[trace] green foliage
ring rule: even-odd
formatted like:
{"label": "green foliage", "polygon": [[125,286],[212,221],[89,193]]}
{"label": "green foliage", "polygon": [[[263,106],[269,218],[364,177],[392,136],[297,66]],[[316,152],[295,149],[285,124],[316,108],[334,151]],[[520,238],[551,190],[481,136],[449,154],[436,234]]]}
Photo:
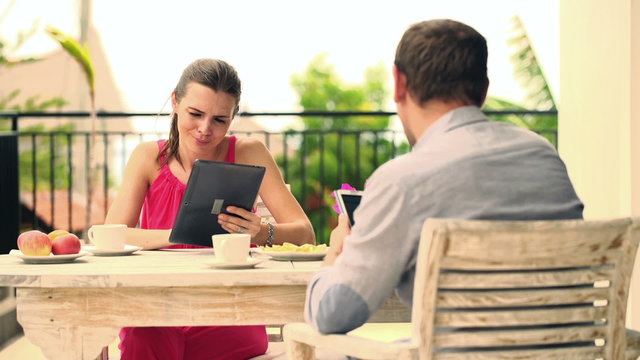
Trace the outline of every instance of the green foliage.
{"label": "green foliage", "polygon": [[78,62],[84,72],[90,91],[90,95],[93,99],[95,91],[95,78],[94,69],[87,44],[82,45],[68,35],[64,33],[52,26],[47,26],[46,31],[49,36],[60,44],[64,50]]}
{"label": "green foliage", "polygon": [[[0,94],[0,110],[11,110],[21,112],[40,112],[54,108],[60,108],[68,102],[60,97],[53,97],[48,99],[40,100],[40,95],[29,96],[23,103],[17,103],[17,98],[21,93],[21,89],[13,89],[7,95]],[[16,51],[31,37],[37,32],[37,21],[27,30],[18,32],[16,39],[12,45],[0,35],[0,70],[5,69],[9,70],[14,67],[42,60],[41,58],[31,57],[26,57],[15,59],[10,54]],[[7,15],[14,2],[12,1],[3,9],[0,15],[0,26]],[[0,122],[0,131],[9,130],[10,126],[8,121]]]}
{"label": "green foliage", "polygon": [[[46,130],[44,125],[40,124],[21,129],[22,134],[33,134],[33,142],[31,136],[21,136],[19,147],[30,149],[19,152],[19,182],[21,190],[33,190],[35,178],[35,189],[51,189],[51,179],[53,178],[53,189],[68,188],[69,184],[68,174],[70,170],[66,152],[71,144],[66,134],[75,130],[74,124],[67,124]],[[68,102],[62,98],[57,97],[41,100],[41,95],[33,95],[18,103],[17,99],[21,93],[21,89],[13,89],[7,95],[0,94],[0,110],[12,110],[18,112],[43,112],[50,109],[60,108]],[[15,67],[41,60],[35,57],[12,58],[11,54],[20,48],[38,30],[35,22],[29,30],[19,32],[14,43],[10,47],[8,41],[0,36],[0,68],[9,71]],[[12,2],[0,13],[0,25],[8,13]],[[0,122],[0,130],[11,130],[9,121]]]}
{"label": "green foliage", "polygon": [[[505,115],[488,115],[492,120],[512,123],[519,126],[533,130],[537,132],[544,137],[555,146],[557,146],[557,115],[542,115],[538,114],[534,115],[523,115],[507,114]],[[530,110],[518,104],[499,97],[488,97],[482,110],[499,111],[515,110],[520,111]]]}
{"label": "green foliage", "polygon": [[[9,67],[41,60],[40,58],[29,57],[11,60],[9,54],[17,50],[31,37],[36,33],[37,29],[37,21],[35,21],[28,30],[24,30],[18,31],[14,44],[11,44],[0,36],[0,67]],[[8,14],[11,8],[15,4],[15,0],[8,3],[0,13],[0,26]]]}
{"label": "green foliage", "polygon": [[40,95],[35,95],[28,98],[21,104],[9,104],[16,99],[22,90],[16,89],[3,98],[0,98],[0,109],[5,110],[13,110],[19,112],[42,112],[48,109],[55,108],[59,108],[67,104],[67,101],[60,97],[54,97],[43,101],[39,100]]}
{"label": "green foliage", "polygon": [[[30,148],[30,150],[20,152],[19,157],[19,164],[20,170],[19,179],[20,189],[28,191],[33,189],[35,178],[35,185],[37,190],[51,189],[52,169],[53,171],[53,189],[68,189],[69,183],[70,164],[66,152],[72,144],[66,134],[75,131],[75,126],[72,124],[66,124],[47,130],[41,123],[27,128],[20,132],[25,135],[20,137],[21,147]],[[33,142],[35,142],[35,147],[31,149]]]}
{"label": "green foliage", "polygon": [[[29,96],[23,103],[15,103],[15,99],[19,96],[22,90],[16,89],[5,96],[0,98],[0,110],[10,110],[18,112],[43,112],[49,109],[58,109],[67,104],[67,101],[60,97],[54,97],[44,100],[40,100],[40,95]],[[10,123],[9,119],[4,119],[0,118],[0,131],[6,131],[10,130]]]}
{"label": "green foliage", "polygon": [[[304,132],[300,135],[290,135],[288,139],[297,141],[300,147],[294,156],[288,160],[287,168],[289,176],[288,180],[294,194],[299,195],[305,194],[312,197],[325,190],[329,193],[339,187],[341,183],[349,183],[357,188],[362,189],[365,181],[373,172],[380,165],[398,154],[405,153],[409,150],[408,145],[404,139],[397,139],[392,143],[393,132],[389,131],[338,131]],[[306,208],[313,210],[315,198],[307,201]],[[279,164],[283,167],[283,157],[278,157]],[[305,179],[300,179],[304,170]]]}
{"label": "green foliage", "polygon": [[[512,47],[514,51],[510,58],[513,65],[513,71],[514,77],[525,91],[525,104],[520,104],[498,97],[488,97],[482,109],[493,111],[520,110],[556,110],[556,104],[541,66],[535,53],[530,39],[522,22],[518,16],[513,16],[512,21],[512,34],[507,43]],[[509,122],[538,132],[552,143],[557,144],[556,135],[558,115],[491,115],[492,120]]]}
{"label": "green foliage", "polygon": [[[299,103],[305,111],[371,111],[382,110],[388,98],[389,92],[386,83],[387,73],[383,62],[366,69],[364,83],[360,84],[347,84],[341,79],[332,65],[326,62],[327,54],[323,53],[313,58],[304,72],[292,75],[291,84],[293,88],[300,97]],[[389,124],[389,116],[368,117],[304,117],[303,121],[306,129],[375,130],[386,129]]]}
{"label": "green foliage", "polygon": [[520,17],[516,15],[511,20],[513,25],[512,30],[512,35],[508,40],[508,44],[514,49],[514,53],[511,55],[510,59],[514,67],[514,77],[526,92],[526,106],[532,109],[547,110],[556,109],[556,105],[552,93],[540,64],[533,48],[532,44]]}
{"label": "green foliage", "polygon": [[[331,192],[339,188],[341,183],[348,183],[361,190],[364,186],[364,182],[378,166],[398,154],[405,153],[410,149],[404,139],[395,139],[392,131],[388,130],[390,120],[390,116],[352,116],[334,117],[306,117],[302,118],[306,131],[301,135],[288,135],[289,142],[297,144],[295,155],[289,157],[285,168],[292,191],[307,213],[315,229],[317,241],[321,243],[328,240],[327,236],[335,220],[335,214],[331,208],[334,202]],[[389,96],[389,91],[386,84],[388,73],[382,63],[366,69],[363,84],[347,84],[337,74],[334,67],[326,61],[326,53],[314,57],[304,72],[293,75],[291,81],[292,86],[299,96],[299,104],[307,111],[371,111],[382,110]],[[277,160],[279,165],[284,168],[284,157],[280,156]]]}

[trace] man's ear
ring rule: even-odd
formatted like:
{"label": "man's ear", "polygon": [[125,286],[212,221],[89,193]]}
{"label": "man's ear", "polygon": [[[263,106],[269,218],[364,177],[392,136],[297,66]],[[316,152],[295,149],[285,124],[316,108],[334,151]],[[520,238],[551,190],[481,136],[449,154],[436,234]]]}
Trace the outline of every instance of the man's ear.
{"label": "man's ear", "polygon": [[408,92],[406,75],[402,71],[401,72],[395,64],[392,69],[394,81],[394,101],[397,103],[404,101],[406,99]]}
{"label": "man's ear", "polygon": [[483,93],[482,104],[481,102],[480,107],[482,107],[483,106],[485,102],[487,97],[489,84],[489,80],[487,79],[486,85],[484,89],[484,95]]}

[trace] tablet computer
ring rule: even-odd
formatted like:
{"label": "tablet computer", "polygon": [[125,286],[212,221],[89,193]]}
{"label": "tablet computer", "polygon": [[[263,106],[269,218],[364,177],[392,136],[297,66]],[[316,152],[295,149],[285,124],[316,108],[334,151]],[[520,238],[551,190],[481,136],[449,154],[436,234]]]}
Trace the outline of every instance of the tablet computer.
{"label": "tablet computer", "polygon": [[351,228],[355,224],[354,217],[354,213],[360,202],[362,195],[362,191],[356,190],[345,190],[341,189],[336,191],[336,196],[339,207],[342,213],[346,213],[349,217],[349,221]]}
{"label": "tablet computer", "polygon": [[261,166],[257,166],[202,160],[195,160],[181,204],[169,238],[169,243],[176,243],[212,247],[212,241],[211,236],[215,234],[227,233],[217,221],[218,214],[222,213],[229,214],[226,210],[227,206],[236,206],[251,211],[256,199],[266,169]]}

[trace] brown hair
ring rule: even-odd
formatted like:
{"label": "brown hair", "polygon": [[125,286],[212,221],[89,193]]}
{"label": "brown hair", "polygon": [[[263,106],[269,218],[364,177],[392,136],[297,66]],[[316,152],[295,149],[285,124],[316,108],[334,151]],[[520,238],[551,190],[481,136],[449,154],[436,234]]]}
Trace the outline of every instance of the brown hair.
{"label": "brown hair", "polygon": [[484,37],[471,27],[462,23],[446,19],[440,19],[421,22],[413,25],[405,32],[396,50],[395,64],[399,71],[406,75],[409,93],[421,104],[433,99],[456,100],[479,106],[483,103],[488,84],[487,69],[487,46]]}
{"label": "brown hair", "polygon": [[[235,69],[229,64],[223,60],[205,58],[196,60],[185,68],[174,90],[175,98],[178,102],[184,97],[188,85],[193,82],[206,86],[215,91],[222,91],[233,96],[236,100],[236,104],[233,115],[234,116],[238,113],[241,90],[241,82]],[[165,156],[161,164],[163,167],[173,156],[182,165],[178,151],[179,141],[177,122],[177,114],[172,111],[171,118],[171,123],[169,137],[157,158],[159,162]]]}

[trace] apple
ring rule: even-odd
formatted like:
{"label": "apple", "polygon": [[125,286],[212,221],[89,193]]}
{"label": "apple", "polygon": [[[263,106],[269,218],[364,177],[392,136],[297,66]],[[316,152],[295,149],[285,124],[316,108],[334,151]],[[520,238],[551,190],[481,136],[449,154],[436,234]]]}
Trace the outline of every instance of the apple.
{"label": "apple", "polygon": [[52,242],[52,251],[54,255],[76,254],[80,252],[81,247],[81,243],[78,237],[74,234],[69,233],[69,234],[59,236],[55,238]]}
{"label": "apple", "polygon": [[65,230],[56,229],[58,230],[54,230],[48,234],[49,237],[52,241],[57,237],[64,235],[69,234],[69,232]]}
{"label": "apple", "polygon": [[17,240],[17,244],[18,248],[24,255],[37,256],[47,256],[51,253],[52,247],[52,242],[48,235],[40,231],[36,230],[32,230],[20,234]]}

